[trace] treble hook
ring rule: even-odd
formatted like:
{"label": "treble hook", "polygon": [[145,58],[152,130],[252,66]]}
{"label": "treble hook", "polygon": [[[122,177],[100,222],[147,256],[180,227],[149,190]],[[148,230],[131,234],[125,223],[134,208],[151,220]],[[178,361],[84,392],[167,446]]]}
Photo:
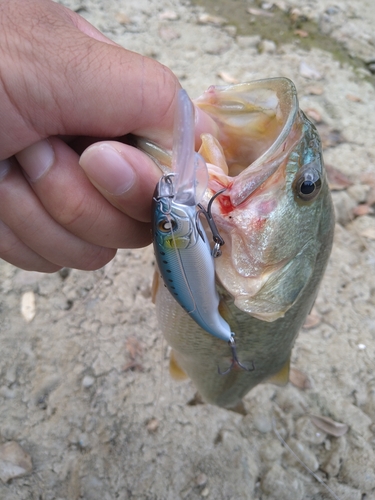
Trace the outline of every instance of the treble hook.
{"label": "treble hook", "polygon": [[230,346],[232,354],[232,360],[231,364],[229,368],[223,372],[221,371],[219,367],[218,368],[218,373],[221,375],[225,375],[229,373],[235,366],[239,366],[242,369],[249,372],[255,370],[255,366],[253,361],[251,361],[252,367],[248,368],[241,363],[238,358],[235,340],[233,334],[228,342],[229,347]]}
{"label": "treble hook", "polygon": [[[209,226],[213,236],[213,240],[215,244],[211,254],[215,258],[221,255],[220,247],[225,243],[224,239],[221,237],[213,218],[211,210],[212,204],[215,199],[227,189],[225,188],[214,194],[208,203],[207,210],[200,204],[198,204],[199,209],[196,216],[198,218],[200,214],[203,214],[205,217]],[[198,224],[196,224],[197,230],[204,241],[204,236]]]}

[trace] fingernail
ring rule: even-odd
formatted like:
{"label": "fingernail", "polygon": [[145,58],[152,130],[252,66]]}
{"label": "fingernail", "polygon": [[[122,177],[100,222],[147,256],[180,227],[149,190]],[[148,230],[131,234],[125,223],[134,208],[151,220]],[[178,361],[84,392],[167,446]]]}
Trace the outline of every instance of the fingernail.
{"label": "fingernail", "polygon": [[5,159],[0,161],[0,181],[4,179],[8,173],[11,167],[11,163],[9,159]]}
{"label": "fingernail", "polygon": [[134,170],[121,154],[111,145],[107,143],[95,144],[86,149],[82,155],[79,162],[86,174],[94,183],[103,188],[109,193],[117,196],[122,194],[129,190],[133,185],[136,178]]}
{"label": "fingernail", "polygon": [[35,182],[40,178],[50,169],[54,162],[55,157],[53,148],[52,147],[48,140],[42,140],[26,148],[16,155],[16,158],[30,180],[30,181]]}

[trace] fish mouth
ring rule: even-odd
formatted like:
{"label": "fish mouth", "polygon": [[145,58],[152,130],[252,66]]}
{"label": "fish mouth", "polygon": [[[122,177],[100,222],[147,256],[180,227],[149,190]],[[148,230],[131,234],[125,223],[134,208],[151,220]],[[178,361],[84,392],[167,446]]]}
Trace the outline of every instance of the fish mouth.
{"label": "fish mouth", "polygon": [[320,145],[314,138],[313,126],[309,123],[300,110],[294,84],[287,78],[275,78],[225,87],[212,87],[195,102],[216,121],[219,130],[215,155],[210,156],[210,151],[216,146],[205,147],[205,137],[201,153],[209,165],[210,180],[208,198],[225,186],[226,189],[213,206],[213,215],[225,244],[220,258],[215,261],[216,274],[219,285],[232,297],[237,308],[262,321],[273,321],[284,316],[301,295],[311,278],[315,263],[315,255],[310,249],[312,245],[310,238],[305,247],[301,232],[306,231],[306,211],[299,213],[294,199],[293,182],[298,171],[303,165],[308,164],[316,157],[321,161]]}
{"label": "fish mouth", "polygon": [[[240,205],[282,165],[301,136],[299,113],[299,108],[296,89],[292,81],[286,78],[274,78],[259,80],[254,82],[222,87],[210,87],[195,103],[208,114],[218,125],[219,133],[217,140],[221,147],[225,160],[220,161],[222,166],[224,161],[227,166],[227,172],[222,168],[229,177],[225,183],[230,186],[229,194],[232,207]],[[200,152],[208,163],[218,164],[217,158],[214,162],[208,157],[204,155],[204,146]]]}

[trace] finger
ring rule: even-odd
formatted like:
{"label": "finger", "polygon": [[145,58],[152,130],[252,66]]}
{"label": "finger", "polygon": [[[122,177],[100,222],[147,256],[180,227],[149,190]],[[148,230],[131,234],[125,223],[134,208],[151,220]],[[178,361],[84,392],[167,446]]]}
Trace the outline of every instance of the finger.
{"label": "finger", "polygon": [[[151,211],[152,197],[156,184],[161,176],[161,172],[154,162],[146,155],[133,147],[117,142],[110,141],[95,144],[91,146],[81,155],[80,163],[87,176],[96,187],[111,203],[129,216],[138,220],[150,222],[151,217]],[[128,171],[132,176],[132,181],[129,185]],[[151,234],[149,229],[148,237],[151,242]]]}
{"label": "finger", "polygon": [[[177,93],[180,87],[178,80],[172,72],[158,62],[99,39],[96,30],[88,28],[78,15],[53,2],[43,0],[5,2],[3,10],[4,29],[0,30],[0,76],[4,86],[0,88],[0,133],[1,141],[0,158],[6,158],[43,138],[55,135],[82,135],[98,137],[119,137],[131,132],[143,135],[166,147],[171,146],[174,115]],[[209,132],[210,124],[215,128],[211,119],[206,118],[203,132]],[[198,116],[197,136],[201,133]]]}
{"label": "finger", "polygon": [[27,182],[15,160],[10,163],[10,169],[0,182],[0,218],[23,243],[36,253],[48,261],[56,265],[88,270],[97,269],[101,267],[114,257],[116,251],[87,243],[72,234],[55,222],[51,216],[47,213]]}
{"label": "finger", "polygon": [[[144,189],[137,172],[118,155],[118,164],[105,160],[98,166],[99,172],[107,186],[110,185],[125,197],[129,196],[128,205],[135,205],[130,210],[132,217],[123,213],[106,200],[89,180],[79,164],[79,156],[59,138],[50,138],[49,140],[41,141],[33,145],[16,155],[17,160],[26,173],[33,190],[46,210],[56,222],[70,232],[87,242],[109,248],[131,248],[145,246],[151,242],[150,225],[143,223],[150,220],[150,211],[152,192],[147,191],[147,181]],[[137,151],[142,174],[155,166],[149,158]],[[139,195],[138,199],[134,198],[134,193]]]}
{"label": "finger", "polygon": [[53,264],[37,254],[20,241],[18,237],[11,231],[9,227],[0,220],[0,258],[19,268],[29,271],[36,271],[50,273],[58,271],[61,267],[57,265]]}

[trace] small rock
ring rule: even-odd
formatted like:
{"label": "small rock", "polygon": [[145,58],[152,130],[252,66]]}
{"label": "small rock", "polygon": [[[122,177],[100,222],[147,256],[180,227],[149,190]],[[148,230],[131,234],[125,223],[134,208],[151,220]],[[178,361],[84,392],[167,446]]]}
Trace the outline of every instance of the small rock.
{"label": "small rock", "polygon": [[255,35],[253,36],[238,36],[237,38],[237,42],[240,48],[254,48],[258,47],[258,46],[261,41],[261,36],[259,35]]}
{"label": "small rock", "polygon": [[352,181],[343,173],[339,170],[329,164],[325,164],[327,176],[330,189],[337,191],[343,190],[353,185]]}
{"label": "small rock", "polygon": [[315,95],[321,95],[324,93],[324,89],[322,86],[318,85],[310,85],[305,88],[305,92],[306,94]]}
{"label": "small rock", "polygon": [[4,398],[5,399],[14,399],[16,396],[16,391],[11,389],[6,386],[1,386],[0,389],[0,396]]}
{"label": "small rock", "polygon": [[301,61],[299,71],[301,76],[302,76],[308,79],[319,80],[323,78],[323,75],[317,70],[311,66],[308,65],[305,61]]}
{"label": "small rock", "polygon": [[336,222],[337,222],[343,226],[345,226],[352,221],[353,217],[353,210],[356,205],[355,201],[348,195],[346,191],[342,191],[338,192],[334,192],[332,197],[334,205],[336,218]]}
{"label": "small rock", "polygon": [[198,23],[201,24],[212,24],[217,26],[221,26],[227,22],[225,18],[219,16],[215,16],[205,13],[203,13],[198,16]]}
{"label": "small rock", "polygon": [[356,184],[351,186],[347,189],[347,192],[352,199],[354,199],[357,204],[365,203],[367,199],[368,194],[370,190],[371,189],[369,185],[360,184]]}
{"label": "small rock", "polygon": [[171,21],[179,19],[178,13],[172,10],[166,10],[159,14],[159,18],[160,20],[164,20]]}
{"label": "small rock", "polygon": [[78,440],[78,444],[82,449],[86,449],[89,447],[90,441],[89,437],[87,433],[81,433]]}
{"label": "small rock", "polygon": [[202,490],[201,495],[201,496],[205,498],[206,497],[208,496],[210,491],[208,487],[206,487]]}
{"label": "small rock", "polygon": [[278,464],[274,464],[261,480],[261,488],[264,493],[271,495],[278,500],[303,500],[304,496],[304,488],[302,482],[296,477],[291,475]]}
{"label": "small rock", "polygon": [[[298,465],[299,463],[298,459],[302,461],[311,471],[315,472],[319,467],[319,463],[316,457],[312,451],[304,444],[298,440],[291,437],[287,442],[288,445],[295,454],[295,456],[291,453],[286,452],[286,461],[294,466]],[[298,458],[297,460],[296,455]]]}
{"label": "small rock", "polygon": [[370,445],[366,443],[364,448],[360,449],[353,447],[343,462],[341,473],[343,480],[355,487],[360,489],[364,492],[368,492],[375,488],[375,455]]}
{"label": "small rock", "polygon": [[12,479],[26,475],[31,473],[32,469],[32,463],[30,455],[24,451],[18,443],[14,441],[10,441],[0,446],[0,479],[5,483]]}
{"label": "small rock", "polygon": [[352,94],[348,94],[345,96],[347,100],[349,100],[353,102],[362,102],[362,99],[358,96]]}
{"label": "small rock", "polygon": [[300,9],[296,8],[292,8],[289,13],[291,21],[294,23],[298,22],[296,21],[301,21],[305,20],[305,17]]}
{"label": "small rock", "polygon": [[159,29],[159,35],[161,39],[167,42],[177,39],[180,37],[180,33],[174,29],[169,26],[160,26]]}
{"label": "small rock", "polygon": [[362,498],[365,500],[373,500],[373,498],[367,495],[363,496],[361,491],[345,484],[339,483],[333,480],[328,482],[328,485],[330,488],[336,495],[340,500],[361,500]]}
{"label": "small rock", "polygon": [[35,299],[35,295],[33,291],[28,291],[23,294],[21,300],[21,313],[23,317],[27,323],[31,322],[34,318],[36,313]]}
{"label": "small rock", "polygon": [[346,453],[347,444],[345,436],[339,439],[332,440],[332,446],[328,458],[322,466],[322,470],[326,472],[331,477],[336,477],[339,473],[340,469]]}
{"label": "small rock", "polygon": [[294,29],[294,34],[302,38],[306,38],[310,35],[309,34],[307,31],[300,29],[296,29],[295,31]]}
{"label": "small rock", "polygon": [[258,412],[254,415],[253,419],[253,423],[255,427],[259,432],[264,433],[270,432],[272,429],[272,420],[269,414],[265,414],[262,412]]}
{"label": "small rock", "polygon": [[373,208],[366,204],[361,204],[359,205],[353,209],[353,215],[356,217],[358,217],[366,215],[370,215],[374,213],[374,209]]}
{"label": "small rock", "polygon": [[304,109],[305,114],[314,122],[318,124],[322,122],[322,116],[319,112],[319,111],[313,108],[306,108],[308,109]]}
{"label": "small rock", "polygon": [[369,215],[366,215],[359,217],[354,220],[350,227],[353,229],[361,236],[371,240],[375,240],[375,218]]}
{"label": "small rock", "polygon": [[275,42],[274,42],[271,40],[261,40],[261,41],[258,46],[260,53],[266,53],[271,54],[275,53],[277,47],[276,46]]}
{"label": "small rock", "polygon": [[247,9],[247,12],[251,14],[253,16],[257,16],[272,17],[273,15],[273,13],[266,11],[266,10],[254,8],[251,7]]}
{"label": "small rock", "polygon": [[148,432],[152,433],[156,432],[159,426],[159,422],[157,419],[153,418],[151,418],[147,423],[147,428]]}
{"label": "small rock", "polygon": [[95,378],[91,376],[86,375],[82,380],[82,385],[84,388],[88,388],[92,386],[95,382]]}
{"label": "small rock", "polygon": [[232,37],[233,39],[236,36],[237,32],[237,27],[233,25],[227,25],[229,26],[225,26],[224,30],[228,33],[228,35]]}
{"label": "small rock", "polygon": [[131,23],[131,19],[125,14],[126,13],[118,12],[115,17],[118,23],[124,26],[125,26]]}
{"label": "small rock", "polygon": [[202,43],[202,50],[208,54],[213,55],[219,55],[227,51],[228,51],[230,46],[228,41],[222,39],[221,37],[217,36],[212,36],[204,41],[204,43]]}
{"label": "small rock", "polygon": [[268,443],[264,444],[259,451],[259,456],[263,464],[267,464],[267,463],[271,466],[273,462],[279,462],[285,450],[280,442],[274,439]]}
{"label": "small rock", "polygon": [[205,486],[208,480],[206,474],[202,473],[196,477],[195,482],[198,487],[202,487]]}

